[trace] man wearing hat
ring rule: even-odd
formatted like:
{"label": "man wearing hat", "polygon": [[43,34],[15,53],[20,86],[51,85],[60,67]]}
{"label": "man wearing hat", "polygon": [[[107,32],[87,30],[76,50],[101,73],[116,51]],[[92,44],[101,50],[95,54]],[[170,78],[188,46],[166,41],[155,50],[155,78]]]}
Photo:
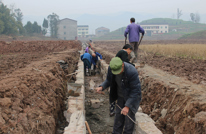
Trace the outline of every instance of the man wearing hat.
{"label": "man wearing hat", "polygon": [[[141,99],[141,86],[140,82],[136,68],[132,65],[128,63],[124,62],[118,57],[114,57],[110,62],[108,69],[107,78],[98,88],[96,88],[97,92],[99,93],[109,87],[110,87],[110,103],[111,103],[117,100],[116,108],[116,112],[113,130],[113,134],[122,134],[124,127],[124,133],[127,134],[132,134],[134,128],[135,114],[138,110]],[[131,119],[128,118],[130,117]]]}

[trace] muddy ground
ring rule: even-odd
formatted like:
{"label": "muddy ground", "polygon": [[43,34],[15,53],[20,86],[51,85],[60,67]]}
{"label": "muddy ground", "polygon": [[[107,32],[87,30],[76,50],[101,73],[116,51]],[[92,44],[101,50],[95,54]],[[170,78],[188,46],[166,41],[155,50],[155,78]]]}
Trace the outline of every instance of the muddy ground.
{"label": "muddy ground", "polygon": [[[51,134],[56,132],[56,126],[60,126],[65,122],[61,122],[64,118],[62,113],[65,109],[64,101],[66,100],[66,93],[67,81],[71,82],[75,80],[75,76],[66,76],[73,72],[77,69],[77,64],[79,56],[80,42],[76,41],[18,41],[9,43],[0,42],[0,108],[0,133],[32,133]],[[56,61],[63,60],[68,63],[68,68],[63,70]]]}
{"label": "muddy ground", "polygon": [[[139,62],[143,60],[149,65],[147,75],[151,73],[158,73],[158,75],[162,75],[161,80],[159,77],[155,79],[148,77],[143,78],[144,71],[139,70],[142,88],[142,99],[141,106],[144,113],[146,113],[156,121],[156,126],[165,134],[206,134],[206,103],[205,94],[206,96],[205,87],[205,79],[206,81],[205,66],[206,66],[205,61],[175,58],[170,58],[152,55],[148,54],[145,56],[141,50],[139,57],[140,57]],[[116,42],[110,42],[95,42],[96,51],[103,55],[103,59],[105,59],[109,63],[110,59],[120,50],[123,45]],[[160,116],[164,108],[164,110],[169,109],[165,117]],[[178,88],[174,88],[175,83],[170,83],[171,80],[178,82]],[[165,74],[160,74],[163,72],[157,71],[159,69],[163,70]],[[189,90],[189,87],[192,87],[196,90]],[[169,83],[170,86],[166,86],[165,83]],[[183,78],[180,82],[178,78]],[[174,77],[174,75],[178,76],[180,77]],[[186,82],[185,79],[190,81]]]}
{"label": "muddy ground", "polygon": [[[105,94],[97,94],[94,90],[90,89],[89,90],[90,86],[89,84],[90,80],[93,80],[95,83],[95,87],[97,87],[103,82],[102,77],[98,74],[94,75],[96,76],[89,76],[85,77],[85,91],[86,97],[85,101],[86,101],[85,105],[86,115],[86,120],[87,120],[93,134],[111,134],[113,129],[114,117],[110,117],[109,114],[110,113],[109,110],[110,107],[109,102],[109,95],[108,91],[104,91]],[[96,99],[100,100],[100,106],[99,108],[95,108],[91,107],[90,99]]]}

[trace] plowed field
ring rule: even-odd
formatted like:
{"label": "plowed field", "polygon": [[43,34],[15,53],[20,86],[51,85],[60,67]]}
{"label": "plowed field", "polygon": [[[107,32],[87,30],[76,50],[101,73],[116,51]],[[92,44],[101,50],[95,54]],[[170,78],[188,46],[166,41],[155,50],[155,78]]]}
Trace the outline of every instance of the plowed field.
{"label": "plowed field", "polygon": [[[10,43],[0,42],[0,133],[17,133],[21,134],[28,133],[35,133],[50,134],[55,133],[57,125],[61,125],[62,122],[57,121],[63,119],[62,113],[65,108],[64,102],[66,99],[66,85],[68,80],[70,81],[75,80],[75,76],[66,76],[75,71],[79,56],[78,50],[80,49],[80,42],[76,41],[26,41],[28,42],[20,41]],[[68,68],[63,70],[56,61],[63,60],[68,63]]]}

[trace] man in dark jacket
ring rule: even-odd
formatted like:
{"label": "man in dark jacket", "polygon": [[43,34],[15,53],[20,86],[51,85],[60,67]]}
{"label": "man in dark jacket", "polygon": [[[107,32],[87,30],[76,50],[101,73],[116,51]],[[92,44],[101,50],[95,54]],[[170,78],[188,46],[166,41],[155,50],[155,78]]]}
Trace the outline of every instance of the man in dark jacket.
{"label": "man in dark jacket", "polygon": [[119,51],[116,55],[116,57],[118,57],[124,62],[126,62],[132,64],[134,67],[135,65],[134,64],[129,62],[129,60],[128,56],[132,51],[133,49],[131,45],[127,44],[126,43],[123,47],[123,49]]}
{"label": "man in dark jacket", "polygon": [[81,55],[81,59],[84,63],[84,72],[86,76],[86,72],[87,74],[86,67],[88,70],[90,76],[91,74],[91,68],[92,56],[88,53],[83,53],[85,54]]}
{"label": "man in dark jacket", "polygon": [[122,134],[124,127],[124,133],[131,134],[132,134],[134,126],[134,122],[130,119],[127,117],[130,116],[135,122],[135,114],[138,110],[141,99],[141,86],[140,82],[136,68],[132,65],[128,63],[124,62],[118,57],[114,57],[110,62],[110,65],[108,69],[107,78],[98,88],[96,88],[97,92],[99,93],[109,87],[110,87],[110,103],[116,101],[117,99],[117,105],[121,107],[122,111],[119,107],[116,106],[116,112],[113,130],[113,134]]}
{"label": "man in dark jacket", "polygon": [[144,29],[140,26],[141,25],[135,24],[135,18],[131,18],[130,21],[131,24],[127,26],[127,27],[124,33],[125,38],[127,38],[127,34],[129,34],[129,39],[130,45],[134,46],[134,52],[131,53],[131,56],[133,60],[131,61],[133,62],[137,62],[137,51],[139,46],[138,41],[139,43],[139,37],[141,32],[143,37],[145,33]]}

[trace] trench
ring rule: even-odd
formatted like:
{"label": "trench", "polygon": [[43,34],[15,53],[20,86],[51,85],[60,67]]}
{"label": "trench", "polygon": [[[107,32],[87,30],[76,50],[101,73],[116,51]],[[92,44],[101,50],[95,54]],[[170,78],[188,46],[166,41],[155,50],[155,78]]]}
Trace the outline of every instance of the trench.
{"label": "trench", "polygon": [[[143,113],[147,114],[150,117],[155,121],[155,126],[164,134],[172,134],[176,133],[181,134],[191,133],[200,134],[205,134],[206,132],[205,124],[206,114],[206,104],[205,97],[201,95],[206,90],[200,86],[196,85],[192,85],[189,81],[185,81],[183,78],[177,77],[173,75],[168,74],[161,70],[155,69],[151,67],[146,65],[143,69],[139,68],[138,71],[141,84],[142,94],[142,100],[140,106],[142,109]],[[95,48],[98,52],[102,54],[104,58],[103,58],[108,64],[112,57],[114,57],[114,54],[103,50],[99,48]]]}
{"label": "trench", "polygon": [[[87,121],[93,134],[108,134],[112,133],[113,128],[114,116],[110,118],[109,111],[110,106],[109,101],[109,93],[107,90],[103,92],[105,93],[103,94],[99,94],[94,91],[95,90],[90,88],[97,87],[103,82],[103,80],[101,74],[97,73],[97,74],[90,76],[86,76],[85,79],[85,101],[86,119]],[[99,104],[95,104],[93,105],[91,101],[93,101],[95,100],[99,101]]]}
{"label": "trench", "polygon": [[[72,63],[72,68],[73,72],[72,73],[74,73],[73,75],[70,75],[70,77],[66,78],[65,75],[62,75],[63,83],[63,92],[61,94],[61,98],[57,98],[60,99],[57,101],[61,102],[60,106],[60,110],[55,114],[56,116],[55,121],[56,119],[56,123],[55,134],[64,134],[64,129],[69,125],[69,121],[67,121],[65,114],[66,110],[67,112],[68,106],[68,96],[69,98],[68,89],[67,87],[69,82],[71,85],[75,83],[76,79],[74,78],[76,78],[76,74],[74,72],[77,70],[77,63],[73,64]],[[76,57],[79,57],[79,54],[77,53],[74,55],[72,56]],[[71,70],[70,72],[71,73]]]}

